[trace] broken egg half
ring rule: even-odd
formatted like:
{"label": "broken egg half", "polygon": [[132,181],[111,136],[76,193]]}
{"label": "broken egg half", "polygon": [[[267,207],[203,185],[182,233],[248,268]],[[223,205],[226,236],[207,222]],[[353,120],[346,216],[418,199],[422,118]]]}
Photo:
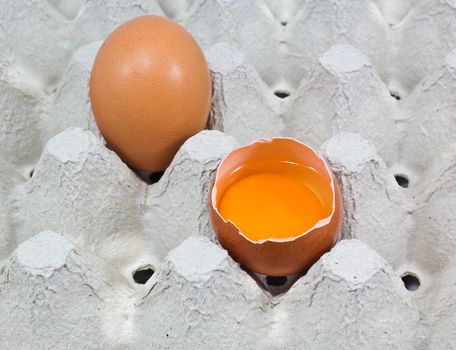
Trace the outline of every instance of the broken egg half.
{"label": "broken egg half", "polygon": [[181,145],[190,137],[204,129],[210,112],[212,86],[209,69],[203,53],[195,40],[184,28],[174,21],[158,16],[146,15],[131,20],[123,24],[110,34],[101,47],[94,62],[90,79],[90,99],[95,120],[108,145],[127,164],[137,170],[152,172],[163,171],[171,162]]}
{"label": "broken egg half", "polygon": [[338,182],[323,158],[312,148],[294,139],[288,138],[274,138],[270,140],[260,139],[248,145],[236,149],[228,154],[219,165],[215,173],[209,198],[209,205],[211,221],[219,241],[235,260],[252,272],[272,276],[285,276],[304,272],[335,244],[339,236],[342,224],[343,206]]}

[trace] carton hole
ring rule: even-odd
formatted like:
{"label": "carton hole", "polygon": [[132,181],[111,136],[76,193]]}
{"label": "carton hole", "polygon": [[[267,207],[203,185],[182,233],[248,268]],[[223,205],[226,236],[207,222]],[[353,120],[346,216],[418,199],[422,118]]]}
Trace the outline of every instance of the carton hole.
{"label": "carton hole", "polygon": [[244,266],[241,266],[241,269],[245,271],[257,284],[260,288],[270,293],[273,297],[287,292],[299,278],[306,274],[304,273],[296,275],[282,276],[272,276],[259,274],[251,271]]}
{"label": "carton hole", "polygon": [[409,180],[407,176],[403,174],[397,174],[393,177],[395,177],[396,181],[400,187],[407,188],[409,187]]}
{"label": "carton hole", "polygon": [[396,92],[391,91],[390,94],[392,97],[399,101],[400,99],[401,101],[401,96]]}
{"label": "carton hole", "polygon": [[158,172],[149,172],[137,171],[131,168],[139,178],[145,182],[149,185],[156,183],[160,180],[164,173],[164,171]]}
{"label": "carton hole", "polygon": [[419,279],[415,274],[408,272],[404,274],[403,274],[401,278],[403,282],[406,289],[410,291],[415,291],[420,287],[420,283]]}
{"label": "carton hole", "polygon": [[285,90],[276,90],[274,93],[276,96],[282,99],[286,98],[290,96],[290,92]]}
{"label": "carton hole", "polygon": [[267,276],[266,279],[266,283],[268,286],[279,287],[277,286],[282,286],[286,284],[288,279],[287,276]]}
{"label": "carton hole", "polygon": [[133,278],[136,283],[141,284],[146,284],[149,279],[153,276],[154,272],[154,270],[150,268],[143,268],[136,270],[133,274]]}
{"label": "carton hole", "polygon": [[162,172],[157,172],[149,173],[147,177],[147,180],[148,184],[152,184],[158,182],[160,180],[164,173],[164,171],[160,171]]}

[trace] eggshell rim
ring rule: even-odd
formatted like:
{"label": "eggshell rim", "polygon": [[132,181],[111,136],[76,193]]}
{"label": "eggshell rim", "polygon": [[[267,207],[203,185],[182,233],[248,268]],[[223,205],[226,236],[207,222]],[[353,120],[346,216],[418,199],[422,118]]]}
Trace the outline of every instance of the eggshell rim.
{"label": "eggshell rim", "polygon": [[[263,138],[257,139],[248,144],[239,147],[231,151],[227,154],[225,156],[219,164],[216,171],[211,193],[211,204],[212,208],[223,221],[224,225],[230,223],[237,229],[239,234],[247,240],[254,244],[262,244],[268,242],[284,243],[296,240],[314,230],[328,225],[331,221],[336,210],[336,196],[334,182],[334,175],[324,158],[320,156],[314,148],[294,138],[286,137],[274,137],[270,139]],[[252,146],[258,143],[271,143],[279,139],[293,141],[311,150],[317,158],[322,161],[330,178],[330,184],[333,196],[332,197],[332,212],[326,217],[321,219],[314,225],[306,231],[296,236],[284,238],[270,238],[259,240],[253,240],[247,237],[235,223],[231,220],[225,220],[225,219],[218,210],[216,201],[217,191],[217,184],[219,172],[221,166],[227,157],[233,153]]]}

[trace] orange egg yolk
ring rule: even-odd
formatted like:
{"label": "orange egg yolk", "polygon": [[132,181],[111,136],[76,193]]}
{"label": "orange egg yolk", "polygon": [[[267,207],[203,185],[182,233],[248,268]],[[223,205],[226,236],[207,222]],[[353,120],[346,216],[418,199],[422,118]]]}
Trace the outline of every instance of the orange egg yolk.
{"label": "orange egg yolk", "polygon": [[[270,172],[258,173],[246,176],[233,183],[224,193],[219,203],[219,212],[225,219],[233,222],[246,237],[255,241],[273,238],[287,238],[299,235],[312,228],[319,220],[329,215],[327,205],[317,196],[319,186],[323,186],[323,181],[315,181],[316,173],[307,167],[306,171],[293,171],[287,174]],[[311,180],[312,186],[307,183],[307,179]]]}

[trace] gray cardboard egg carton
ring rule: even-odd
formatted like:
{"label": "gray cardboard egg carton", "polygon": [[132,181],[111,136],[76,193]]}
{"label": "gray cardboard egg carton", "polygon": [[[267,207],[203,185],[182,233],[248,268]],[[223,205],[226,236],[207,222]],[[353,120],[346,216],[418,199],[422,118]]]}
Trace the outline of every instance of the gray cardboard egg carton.
{"label": "gray cardboard egg carton", "polygon": [[[446,349],[456,347],[456,262],[456,153],[456,3],[452,1],[247,0],[113,1],[90,0],[2,0],[0,16],[0,160],[0,256],[3,262],[0,289],[0,349]],[[227,152],[258,137],[291,136],[319,149],[339,179],[346,209],[341,241],[287,291],[278,295],[240,268],[218,244],[208,219],[207,202],[211,174]],[[90,68],[101,42],[116,26],[133,17],[151,13],[165,15],[181,22],[201,44],[212,71],[214,91],[210,128],[187,140],[157,184],[147,184],[106,147],[91,114],[87,91]],[[134,282],[135,270],[156,271],[144,285]]]}

